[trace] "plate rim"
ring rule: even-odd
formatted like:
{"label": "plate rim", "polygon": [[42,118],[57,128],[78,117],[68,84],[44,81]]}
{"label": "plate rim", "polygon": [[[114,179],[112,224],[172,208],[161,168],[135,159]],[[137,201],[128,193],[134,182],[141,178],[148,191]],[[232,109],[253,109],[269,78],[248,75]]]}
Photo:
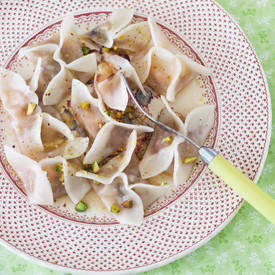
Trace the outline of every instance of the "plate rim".
{"label": "plate rim", "polygon": [[[228,216],[225,222],[224,222],[203,239],[191,247],[177,254],[158,262],[141,267],[135,268],[128,270],[116,271],[112,271],[112,274],[128,274],[138,272],[142,272],[157,268],[170,263],[183,257],[191,253],[203,245],[215,236],[228,225],[228,224],[235,216],[244,203],[244,198],[240,202],[233,212]],[[210,0],[215,5],[230,18],[230,21],[232,21],[243,36],[256,58],[260,69],[261,70],[266,89],[268,101],[267,103],[269,116],[267,118],[269,122],[268,125],[269,130],[266,135],[266,140],[261,162],[255,175],[253,180],[256,184],[263,170],[268,154],[271,137],[272,121],[272,115],[271,98],[268,83],[263,68],[255,51],[242,29],[232,16],[218,3],[216,1]],[[90,271],[78,270],[61,266],[41,260],[19,250],[7,242],[0,238],[0,244],[17,255],[33,263],[40,265],[44,267],[63,272],[72,272],[75,274],[110,274],[110,271]],[[44,25],[29,36],[21,43],[16,48],[9,56],[3,66],[6,67],[18,50],[34,36],[47,27],[62,20],[66,16],[62,16]],[[174,32],[185,39],[188,43],[198,54],[201,59],[200,53],[192,43],[187,39],[181,33],[165,23],[161,22],[162,25],[174,31]],[[103,12],[109,12],[116,9],[96,9],[92,10],[81,10],[74,13],[74,15],[80,15],[84,13]]]}

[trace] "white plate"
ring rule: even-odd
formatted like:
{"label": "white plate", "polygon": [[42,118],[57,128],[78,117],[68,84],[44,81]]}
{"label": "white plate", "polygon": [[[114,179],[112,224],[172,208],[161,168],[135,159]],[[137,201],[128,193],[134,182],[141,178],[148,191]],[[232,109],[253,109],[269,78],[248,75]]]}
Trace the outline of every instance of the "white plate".
{"label": "white plate", "polygon": [[[200,162],[193,171],[187,185],[176,188],[149,208],[142,226],[138,227],[120,225],[104,210],[98,212],[90,206],[91,212],[81,215],[73,211],[73,206],[62,202],[53,207],[30,206],[16,177],[7,163],[2,149],[0,156],[1,166],[0,205],[1,209],[0,242],[17,254],[31,261],[57,270],[82,274],[122,274],[135,273],[158,267],[180,258],[194,250],[216,235],[234,216],[243,201],[238,195],[222,182]],[[267,154],[271,130],[271,106],[268,89],[261,66],[249,42],[238,26],[220,6],[211,0],[199,1],[192,0],[180,1],[138,1],[134,0],[112,1],[65,1],[61,4],[56,1],[35,1],[27,2],[8,2],[5,10],[2,14],[2,26],[4,30],[2,36],[3,45],[0,51],[2,66],[20,71],[20,62],[17,57],[19,47],[43,40],[59,29],[61,18],[69,11],[74,10],[79,22],[103,21],[112,10],[119,7],[130,7],[135,9],[135,21],[143,20],[149,13],[153,14],[167,36],[187,55],[197,61],[214,69],[214,72],[210,78],[201,77],[201,82],[205,90],[207,103],[216,104],[216,121],[207,141],[207,146],[212,146],[219,151],[250,178],[256,181],[260,174]],[[0,106],[0,145],[13,143],[8,126],[8,122],[2,106]]]}

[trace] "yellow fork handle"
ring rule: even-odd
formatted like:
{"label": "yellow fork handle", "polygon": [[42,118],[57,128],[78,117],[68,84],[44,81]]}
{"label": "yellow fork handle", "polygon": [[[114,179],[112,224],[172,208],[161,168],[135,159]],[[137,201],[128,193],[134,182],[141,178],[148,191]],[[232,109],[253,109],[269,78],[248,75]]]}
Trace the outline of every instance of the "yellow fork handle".
{"label": "yellow fork handle", "polygon": [[266,193],[258,186],[222,156],[218,153],[209,164],[208,167],[211,170],[218,176],[234,190],[265,217],[273,224],[275,225],[275,200]]}

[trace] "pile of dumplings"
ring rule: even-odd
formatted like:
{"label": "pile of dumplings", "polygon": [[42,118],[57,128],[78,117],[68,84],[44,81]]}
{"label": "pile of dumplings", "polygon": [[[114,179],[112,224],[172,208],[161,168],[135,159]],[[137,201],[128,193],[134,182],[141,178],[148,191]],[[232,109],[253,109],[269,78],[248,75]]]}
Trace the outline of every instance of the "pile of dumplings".
{"label": "pile of dumplings", "polygon": [[199,146],[204,143],[214,123],[214,105],[203,105],[195,108],[185,117],[171,108],[170,103],[177,100],[177,95],[199,74],[206,76],[211,75],[211,70],[195,62],[184,55],[167,38],[151,16],[146,21],[132,24],[133,9],[120,9],[113,12],[106,21],[98,25],[92,23],[88,29],[83,30],[75,27],[74,16],[69,13],[62,22],[60,32],[40,43],[19,49],[19,58],[27,58],[35,67],[32,77],[27,80],[14,71],[0,68],[0,96],[16,138],[18,150],[5,145],[6,159],[21,180],[30,203],[42,205],[53,205],[55,198],[66,195],[77,205],[88,192],[95,192],[105,206],[113,215],[118,222],[123,224],[140,225],[143,221],[145,209],[166,192],[169,187],[163,180],[151,185],[151,180],[164,174],[172,176],[175,185],[184,184],[192,169],[198,153],[196,149],[182,139],[152,124],[143,117],[128,96],[121,74],[124,74],[131,88],[145,109],[154,101],[155,110],[150,114],[156,119],[193,139]]}

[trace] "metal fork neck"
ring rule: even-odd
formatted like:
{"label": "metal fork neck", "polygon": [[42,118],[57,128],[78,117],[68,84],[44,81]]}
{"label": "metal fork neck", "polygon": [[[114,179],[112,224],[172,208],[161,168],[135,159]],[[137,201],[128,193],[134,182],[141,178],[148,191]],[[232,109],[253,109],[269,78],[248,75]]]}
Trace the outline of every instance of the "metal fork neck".
{"label": "metal fork neck", "polygon": [[214,158],[214,157],[218,155],[218,152],[213,149],[208,147],[202,146],[199,150],[199,154],[203,162],[208,166],[210,163]]}

